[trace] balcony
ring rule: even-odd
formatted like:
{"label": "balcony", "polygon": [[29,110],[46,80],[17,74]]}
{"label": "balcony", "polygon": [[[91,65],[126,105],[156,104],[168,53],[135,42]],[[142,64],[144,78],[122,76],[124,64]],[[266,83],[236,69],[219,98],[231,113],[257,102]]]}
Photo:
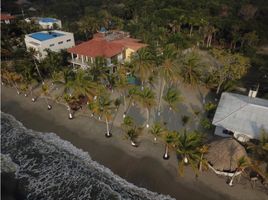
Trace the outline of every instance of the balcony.
{"label": "balcony", "polygon": [[77,65],[81,66],[82,69],[86,69],[90,67],[88,64],[89,63],[83,62],[82,63],[82,59],[78,58],[76,58],[68,60],[69,62],[75,65]]}

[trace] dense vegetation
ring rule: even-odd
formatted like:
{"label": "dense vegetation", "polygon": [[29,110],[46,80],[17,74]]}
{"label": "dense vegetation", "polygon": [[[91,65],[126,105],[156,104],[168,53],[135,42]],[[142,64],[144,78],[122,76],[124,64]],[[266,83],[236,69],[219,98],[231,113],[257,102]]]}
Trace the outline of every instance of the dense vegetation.
{"label": "dense vegetation", "polygon": [[[76,1],[66,0],[61,1],[45,0],[31,0],[32,4],[24,4],[19,6],[12,1],[2,2],[3,11],[10,11],[11,13],[20,14],[22,8],[26,17],[35,16],[49,16],[58,18],[63,20],[64,30],[74,32],[76,41],[85,40],[91,37],[93,33],[102,27],[109,29],[121,29],[130,31],[131,35],[141,39],[153,47],[173,44],[178,49],[184,49],[195,46],[205,49],[214,48],[223,48],[232,52],[241,53],[250,58],[252,67],[244,77],[240,83],[235,82],[229,83],[225,86],[231,88],[235,85],[250,87],[260,84],[260,95],[267,96],[268,85],[267,52],[265,56],[256,54],[259,45],[267,43],[267,31],[268,33],[267,16],[268,6],[266,2],[262,0],[255,1],[245,0],[241,1],[223,0],[210,1],[178,0],[169,0],[165,1],[155,0],[138,1],[136,0],[116,0],[112,1],[100,0],[91,1],[83,0]],[[21,22],[20,27],[9,28],[8,32],[9,38],[4,38],[6,34],[2,34],[2,54],[8,56],[8,51],[11,44],[7,44],[6,40],[10,41],[10,32],[17,35],[31,32],[36,29],[31,28],[26,24]],[[28,7],[34,7],[38,11],[29,11]],[[21,51],[16,51],[16,55],[21,53]]]}

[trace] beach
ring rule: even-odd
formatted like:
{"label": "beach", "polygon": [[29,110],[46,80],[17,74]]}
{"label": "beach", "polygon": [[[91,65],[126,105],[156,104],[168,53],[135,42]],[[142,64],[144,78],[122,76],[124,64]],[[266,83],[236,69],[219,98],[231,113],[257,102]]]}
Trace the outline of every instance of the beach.
{"label": "beach", "polygon": [[27,128],[43,132],[52,132],[57,134],[61,139],[69,141],[76,147],[84,151],[89,153],[92,159],[103,165],[119,176],[136,185],[152,191],[171,196],[177,199],[254,199],[258,200],[267,199],[267,195],[260,191],[251,188],[249,182],[243,182],[230,187],[226,184],[226,178],[217,176],[210,171],[202,173],[197,179],[189,167],[186,169],[184,177],[179,177],[177,171],[177,161],[176,156],[173,152],[170,159],[166,161],[161,158],[164,152],[164,146],[160,141],[156,144],[148,137],[141,137],[139,148],[133,148],[129,141],[125,140],[122,131],[116,127],[112,128],[113,138],[105,138],[105,124],[93,118],[78,115],[72,120],[68,120],[68,114],[66,107],[58,104],[52,103],[53,109],[48,112],[44,99],[38,99],[36,103],[32,103],[30,97],[25,97],[22,95],[17,95],[16,91],[12,88],[2,86],[1,93],[1,110],[12,115],[18,120],[22,122]]}

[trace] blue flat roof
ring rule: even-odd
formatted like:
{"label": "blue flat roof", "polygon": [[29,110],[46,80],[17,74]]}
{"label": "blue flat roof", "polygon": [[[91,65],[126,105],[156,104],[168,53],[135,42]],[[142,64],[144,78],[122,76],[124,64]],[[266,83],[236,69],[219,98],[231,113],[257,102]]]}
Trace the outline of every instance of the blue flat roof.
{"label": "blue flat roof", "polygon": [[51,22],[54,23],[52,22],[56,22],[59,20],[52,18],[42,18],[38,21],[46,23],[47,21],[47,23]]}
{"label": "blue flat roof", "polygon": [[65,34],[54,32],[49,32],[51,33],[47,32],[46,33],[44,32],[36,32],[38,33],[34,33],[29,36],[40,41],[43,41],[52,39],[58,37],[62,36]]}

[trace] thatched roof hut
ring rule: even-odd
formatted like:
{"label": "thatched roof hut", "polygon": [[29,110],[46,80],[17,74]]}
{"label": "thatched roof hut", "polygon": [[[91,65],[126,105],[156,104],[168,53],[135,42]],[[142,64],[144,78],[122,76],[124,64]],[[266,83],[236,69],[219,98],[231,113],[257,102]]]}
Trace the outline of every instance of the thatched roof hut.
{"label": "thatched roof hut", "polygon": [[244,147],[234,139],[232,138],[223,138],[225,139],[221,139],[211,142],[209,145],[209,151],[205,156],[208,161],[213,167],[215,170],[229,172],[233,172],[236,170],[238,161],[241,157],[246,156],[247,158],[247,154]]}

